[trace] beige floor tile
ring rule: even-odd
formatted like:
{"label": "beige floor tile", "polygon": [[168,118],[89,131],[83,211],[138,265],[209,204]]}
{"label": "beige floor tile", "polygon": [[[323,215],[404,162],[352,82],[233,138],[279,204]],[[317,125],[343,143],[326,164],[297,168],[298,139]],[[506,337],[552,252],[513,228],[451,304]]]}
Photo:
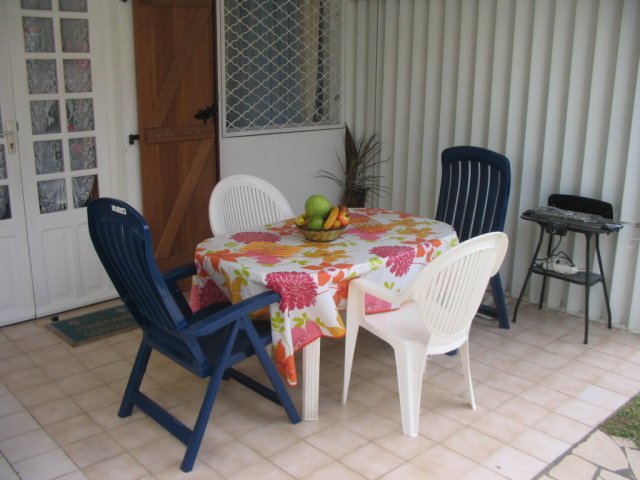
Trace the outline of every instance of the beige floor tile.
{"label": "beige floor tile", "polygon": [[339,458],[369,443],[367,439],[340,425],[336,424],[321,431],[307,437],[306,441],[333,458]]}
{"label": "beige floor tile", "polygon": [[84,364],[80,362],[74,357],[64,359],[46,364],[41,367],[44,372],[53,380],[58,380],[87,370],[87,368]]}
{"label": "beige floor tile", "polygon": [[284,449],[290,445],[299,441],[299,437],[294,432],[292,426],[281,424],[272,423],[242,435],[239,440],[246,445],[265,457],[268,457],[273,454]]}
{"label": "beige floor tile", "polygon": [[407,480],[411,479],[430,480],[435,479],[428,472],[411,463],[406,463],[382,476],[380,480]]}
{"label": "beige floor tile", "polygon": [[92,371],[85,371],[77,374],[62,378],[62,379],[55,381],[55,385],[68,395],[74,395],[103,385],[103,381]]}
{"label": "beige floor tile", "polygon": [[571,399],[571,397],[565,394],[539,384],[537,384],[518,395],[524,399],[549,410],[553,410],[564,403]]}
{"label": "beige floor tile", "polygon": [[0,348],[0,360],[22,353],[19,347],[13,342],[7,341],[0,344],[3,348]]}
{"label": "beige floor tile", "polygon": [[[176,439],[172,437],[166,437],[152,443],[141,446],[128,452],[152,474],[171,468],[179,473],[179,468],[185,453],[185,446]],[[199,460],[203,460],[201,455]]]}
{"label": "beige floor tile", "polygon": [[529,426],[533,425],[552,412],[550,410],[540,406],[521,398],[516,397],[507,401],[496,409],[496,411],[525,425]]}
{"label": "beige floor tile", "polygon": [[487,458],[495,453],[502,447],[503,443],[494,438],[487,435],[471,427],[465,427],[446,438],[442,444],[448,448],[480,464]]}
{"label": "beige floor tile", "polygon": [[147,470],[128,453],[122,453],[115,456],[88,466],[84,471],[88,478],[92,480],[111,480],[115,479],[122,480],[133,480],[138,479],[147,474]]}
{"label": "beige floor tile", "polygon": [[341,458],[342,463],[365,477],[369,479],[375,479],[393,470],[402,464],[404,460],[383,448],[373,444],[366,444]]}
{"label": "beige floor tile", "polygon": [[396,432],[392,432],[377,439],[375,443],[398,456],[408,461],[425,452],[436,444],[432,440],[422,435],[411,437],[403,435],[401,431]]}
{"label": "beige floor tile", "polygon": [[31,407],[30,411],[34,417],[42,426],[46,426],[52,424],[81,415],[83,412],[79,406],[69,398],[61,398],[32,408]]}
{"label": "beige floor tile", "polygon": [[0,442],[0,450],[3,454],[10,462],[15,463],[30,457],[59,448],[57,445],[45,431],[41,429],[37,429],[26,433],[9,438]]}
{"label": "beige floor tile", "polygon": [[508,444],[521,451],[539,459],[548,464],[560,456],[571,448],[572,444],[556,438],[548,434],[535,430],[528,429]]}
{"label": "beige floor tile", "polygon": [[[133,331],[78,347],[68,346],[42,329],[48,318],[17,328],[0,328],[0,349],[3,353],[0,368],[0,447],[29,475],[37,471],[41,455],[57,462],[53,471],[64,480],[104,478],[112,471],[120,477],[143,480],[272,478],[353,479],[372,478],[475,479],[531,478],[533,471],[554,461],[564,450],[587,436],[599,420],[640,390],[640,336],[595,326],[588,346],[582,345],[582,319],[546,310],[540,313],[534,306],[509,330],[499,330],[492,319],[475,322],[471,337],[472,372],[478,410],[469,409],[459,356],[437,355],[429,360],[421,399],[420,436],[413,438],[402,435],[394,355],[390,347],[366,332],[359,340],[348,404],[341,405],[343,341],[322,342],[320,419],[291,426],[281,408],[264,400],[235,382],[225,382],[216,402],[193,473],[187,474],[178,469],[186,448],[135,407],[133,415],[123,420],[116,415],[141,334]],[[155,399],[163,401],[177,417],[190,424],[198,412],[206,384],[160,355],[154,354],[142,389]],[[248,362],[242,369],[260,374],[257,362]],[[300,387],[289,389],[295,402],[300,403]],[[83,472],[71,461],[74,457],[85,466]]]}
{"label": "beige floor tile", "polygon": [[252,480],[256,479],[267,480],[295,480],[292,476],[282,470],[266,460],[261,460],[256,463],[228,477],[229,480]]}
{"label": "beige floor tile", "polygon": [[[365,477],[340,463],[335,462],[327,466],[319,469],[303,479],[306,480],[325,480],[329,479],[342,480],[364,480]],[[403,477],[407,479],[412,477]],[[423,477],[414,477],[418,479]],[[425,476],[424,480],[428,480]]]}
{"label": "beige floor tile", "polygon": [[121,395],[104,384],[90,390],[83,391],[70,397],[86,412],[90,412],[110,405],[119,404],[121,400]]}
{"label": "beige floor tile", "polygon": [[618,409],[628,401],[628,397],[622,395],[595,385],[591,385],[579,394],[578,398],[585,401],[606,409],[610,411],[614,411]]}
{"label": "beige floor tile", "polygon": [[361,414],[348,418],[341,424],[359,435],[369,440],[374,440],[381,437],[386,434],[401,429],[400,425],[376,413],[368,411]]}
{"label": "beige floor tile", "polygon": [[22,352],[27,353],[41,350],[58,343],[58,340],[51,334],[47,332],[38,332],[40,333],[23,337],[19,339],[15,340],[15,344]]}
{"label": "beige floor tile", "polygon": [[63,447],[68,456],[82,469],[88,466],[117,455],[123,452],[123,448],[106,433],[99,433],[99,434],[71,443]]}
{"label": "beige floor tile", "polygon": [[527,427],[523,424],[515,420],[494,411],[491,411],[481,417],[469,426],[492,437],[506,444],[508,444],[515,438],[523,432]]}
{"label": "beige floor tile", "polygon": [[299,441],[286,449],[272,455],[269,460],[287,473],[295,478],[304,478],[321,469],[331,464],[334,460],[319,449],[304,441]]}
{"label": "beige floor tile", "polygon": [[482,463],[484,466],[512,480],[524,480],[532,478],[546,467],[546,463],[534,457],[509,446],[505,446]]}
{"label": "beige floor tile", "polygon": [[476,466],[476,463],[464,456],[441,445],[437,445],[430,449],[415,458],[410,462],[424,471],[428,472],[434,479],[443,480],[457,478],[461,476]]}
{"label": "beige floor tile", "polygon": [[569,443],[576,443],[588,434],[593,429],[590,426],[562,415],[556,413],[552,413],[538,422],[534,426],[535,429],[553,436],[558,439],[563,440]]}
{"label": "beige floor tile", "polygon": [[592,404],[579,399],[572,399],[555,409],[555,412],[590,426],[594,427],[599,424],[612,413],[612,411]]}
{"label": "beige floor tile", "polygon": [[40,426],[31,415],[28,411],[23,410],[0,417],[0,441],[25,433],[41,428]]}
{"label": "beige floor tile", "polygon": [[56,479],[66,474],[76,471],[78,468],[61,449],[55,449],[18,462],[13,466],[22,480],[43,480]]}
{"label": "beige floor tile", "polygon": [[5,386],[11,391],[15,392],[24,389],[44,384],[51,382],[51,379],[39,368],[33,368],[26,370],[21,370],[15,373],[11,373],[5,376],[0,375]]}
{"label": "beige floor tile", "polygon": [[0,397],[0,417],[4,416],[23,410],[24,406],[20,402],[14,395],[10,393],[6,393]]}
{"label": "beige floor tile", "polygon": [[63,446],[95,435],[103,431],[101,427],[92,418],[85,414],[71,418],[52,424],[45,426],[45,428],[49,434],[58,444]]}
{"label": "beige floor tile", "polygon": [[14,393],[16,397],[26,408],[35,407],[44,404],[66,397],[64,392],[54,384],[52,382],[20,390]]}
{"label": "beige floor tile", "polygon": [[28,352],[29,357],[36,365],[40,366],[51,363],[71,357],[72,355],[68,348],[58,343],[50,345],[43,349]]}
{"label": "beige floor tile", "polygon": [[135,421],[127,423],[113,429],[108,432],[111,437],[127,451],[152,443],[162,438],[169,436],[169,433],[152,419],[146,417]]}

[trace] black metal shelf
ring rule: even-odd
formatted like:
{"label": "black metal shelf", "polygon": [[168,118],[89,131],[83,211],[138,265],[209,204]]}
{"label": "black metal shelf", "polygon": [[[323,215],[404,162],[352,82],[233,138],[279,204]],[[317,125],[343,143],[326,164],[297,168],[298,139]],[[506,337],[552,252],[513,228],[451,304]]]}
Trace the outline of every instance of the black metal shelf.
{"label": "black metal shelf", "polygon": [[532,273],[535,273],[544,276],[558,279],[580,285],[587,285],[592,286],[602,281],[604,276],[591,272],[587,275],[584,271],[569,275],[560,273],[550,270],[545,269],[535,264],[531,269]]}

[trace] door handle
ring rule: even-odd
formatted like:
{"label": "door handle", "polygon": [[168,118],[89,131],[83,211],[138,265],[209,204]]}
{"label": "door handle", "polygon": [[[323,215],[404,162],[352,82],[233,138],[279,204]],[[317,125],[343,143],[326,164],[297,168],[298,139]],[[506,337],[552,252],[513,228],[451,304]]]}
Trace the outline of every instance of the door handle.
{"label": "door handle", "polygon": [[16,124],[15,120],[5,120],[5,126],[4,131],[0,134],[0,138],[5,138],[7,149],[9,154],[16,154],[15,134],[16,136]]}

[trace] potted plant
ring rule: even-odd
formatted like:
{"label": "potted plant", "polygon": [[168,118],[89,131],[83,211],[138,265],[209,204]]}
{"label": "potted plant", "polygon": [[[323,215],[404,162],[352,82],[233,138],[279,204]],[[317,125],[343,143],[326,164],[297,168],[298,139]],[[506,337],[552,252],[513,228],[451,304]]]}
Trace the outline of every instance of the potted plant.
{"label": "potted plant", "polygon": [[321,170],[317,176],[331,179],[344,188],[342,203],[348,207],[363,207],[369,194],[374,198],[379,198],[382,193],[387,194],[389,190],[379,182],[384,177],[377,172],[380,165],[388,161],[388,159],[381,159],[380,154],[383,146],[376,131],[368,136],[363,135],[355,142],[351,131],[347,125],[345,131],[345,144],[344,159],[337,155],[343,176],[339,176],[326,170]]}

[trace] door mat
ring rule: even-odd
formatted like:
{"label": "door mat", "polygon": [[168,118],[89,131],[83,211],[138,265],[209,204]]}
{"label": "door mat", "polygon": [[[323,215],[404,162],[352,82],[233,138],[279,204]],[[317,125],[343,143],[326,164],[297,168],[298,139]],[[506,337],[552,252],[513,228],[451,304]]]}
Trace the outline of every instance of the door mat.
{"label": "door mat", "polygon": [[89,313],[72,318],[56,321],[44,326],[72,346],[76,346],[124,332],[139,326],[131,315],[128,309],[124,306],[116,306],[106,309]]}

